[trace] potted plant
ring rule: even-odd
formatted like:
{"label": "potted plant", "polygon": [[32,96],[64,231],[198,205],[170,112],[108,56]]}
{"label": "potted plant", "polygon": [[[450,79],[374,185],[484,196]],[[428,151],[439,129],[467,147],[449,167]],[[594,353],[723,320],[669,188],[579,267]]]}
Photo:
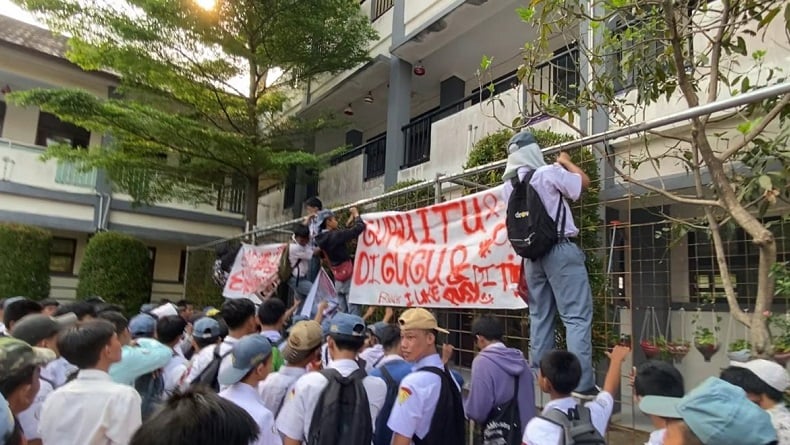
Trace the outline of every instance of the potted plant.
{"label": "potted plant", "polygon": [[665,349],[666,341],[663,336],[659,336],[653,339],[644,339],[640,342],[640,346],[647,359],[652,359],[658,357],[662,352],[662,347],[664,347]]}
{"label": "potted plant", "polygon": [[671,356],[675,362],[679,362],[686,356],[690,349],[690,341],[677,340],[676,341],[668,342],[666,346],[668,352]]}
{"label": "potted plant", "polygon": [[773,342],[773,359],[784,366],[790,360],[790,315],[786,314],[782,315],[775,315],[770,312],[766,311],[765,315],[769,320],[769,324],[779,330]]}
{"label": "potted plant", "polygon": [[742,339],[732,342],[728,347],[728,358],[732,361],[741,362],[745,362],[749,360],[751,356],[751,345],[749,341]]}
{"label": "potted plant", "polygon": [[702,327],[698,325],[695,330],[694,341],[696,349],[703,355],[705,362],[710,362],[711,357],[718,351],[719,346],[716,340],[713,330],[706,327]]}

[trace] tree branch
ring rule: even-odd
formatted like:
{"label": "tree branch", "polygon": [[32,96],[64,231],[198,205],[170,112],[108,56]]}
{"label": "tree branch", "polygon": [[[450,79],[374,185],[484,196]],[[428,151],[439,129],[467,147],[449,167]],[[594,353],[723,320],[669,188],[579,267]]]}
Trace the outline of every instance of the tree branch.
{"label": "tree branch", "polygon": [[723,152],[718,158],[725,161],[734,155],[745,147],[765,130],[770,123],[775,119],[790,102],[790,94],[785,94],[779,102],[775,104],[773,108],[765,115],[759,124],[746,134],[741,142]]}

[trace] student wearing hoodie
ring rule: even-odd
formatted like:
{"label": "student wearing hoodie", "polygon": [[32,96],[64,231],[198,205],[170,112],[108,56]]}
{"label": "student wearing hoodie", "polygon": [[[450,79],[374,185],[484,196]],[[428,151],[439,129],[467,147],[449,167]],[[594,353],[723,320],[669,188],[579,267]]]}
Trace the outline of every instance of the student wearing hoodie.
{"label": "student wearing hoodie", "polygon": [[351,241],[357,239],[364,231],[366,227],[365,223],[360,216],[358,211],[355,207],[350,209],[350,216],[347,222],[348,228],[342,229],[332,210],[322,210],[316,216],[321,232],[314,239],[325,255],[333,272],[340,311],[360,316],[361,312],[360,306],[355,304],[349,304],[347,300],[350,289],[351,281],[350,272],[347,277],[340,273],[353,271],[353,260],[347,250],[347,244]]}
{"label": "student wearing hoodie", "polygon": [[490,316],[481,316],[472,324],[472,332],[480,352],[473,362],[468,396],[464,401],[465,416],[479,424],[484,424],[495,407],[512,400],[514,396],[516,380],[518,380],[518,392],[517,397],[521,422],[522,434],[528,423],[535,415],[535,403],[533,377],[530,367],[520,350],[506,347],[503,342],[504,330],[499,320]]}

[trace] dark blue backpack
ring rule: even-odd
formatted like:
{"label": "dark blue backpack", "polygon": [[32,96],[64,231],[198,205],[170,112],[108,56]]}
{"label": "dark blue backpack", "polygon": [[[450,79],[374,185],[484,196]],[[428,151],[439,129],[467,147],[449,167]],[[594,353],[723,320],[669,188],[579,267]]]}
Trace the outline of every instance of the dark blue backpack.
{"label": "dark blue backpack", "polygon": [[151,373],[146,374],[137,378],[134,383],[135,388],[141,396],[141,401],[142,421],[146,420],[155,413],[163,401],[164,391],[164,378],[162,372],[158,370]]}
{"label": "dark blue backpack", "polygon": [[387,423],[391,413],[399,391],[399,382],[395,380],[387,369],[387,365],[383,364],[379,369],[387,386],[386,398],[383,406],[377,417],[373,442],[374,445],[390,445],[393,432],[388,428]]}

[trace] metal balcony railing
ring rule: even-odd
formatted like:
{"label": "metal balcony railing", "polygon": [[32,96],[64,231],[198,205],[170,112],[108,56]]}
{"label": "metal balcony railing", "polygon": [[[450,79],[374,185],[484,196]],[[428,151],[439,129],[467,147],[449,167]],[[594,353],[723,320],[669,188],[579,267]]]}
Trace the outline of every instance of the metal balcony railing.
{"label": "metal balcony railing", "polygon": [[394,6],[394,0],[372,0],[371,7],[371,13],[370,17],[371,23],[375,21],[380,17],[386,12]]}
{"label": "metal balcony railing", "polygon": [[55,182],[59,184],[69,185],[88,188],[94,188],[96,183],[97,173],[96,169],[92,169],[84,171],[80,168],[79,164],[65,161],[58,161],[55,178]]}

